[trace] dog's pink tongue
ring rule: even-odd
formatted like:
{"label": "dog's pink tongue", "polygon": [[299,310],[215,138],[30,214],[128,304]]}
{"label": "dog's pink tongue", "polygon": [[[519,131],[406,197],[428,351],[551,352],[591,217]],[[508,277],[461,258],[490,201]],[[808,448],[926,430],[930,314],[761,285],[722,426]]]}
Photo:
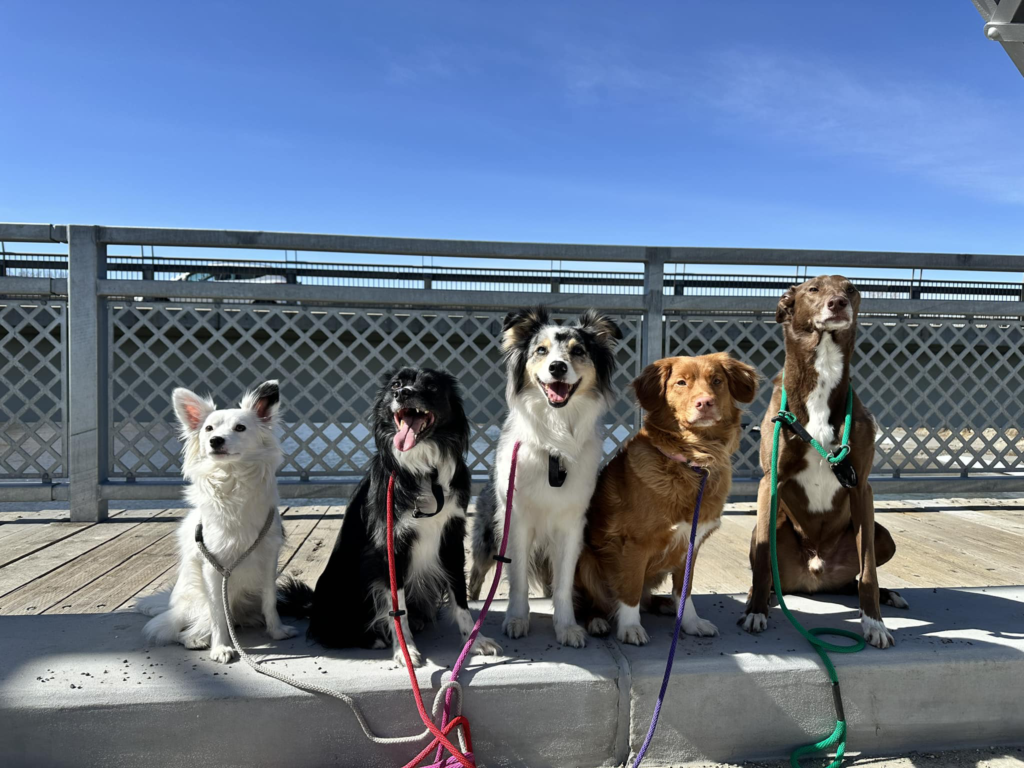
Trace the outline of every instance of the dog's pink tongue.
{"label": "dog's pink tongue", "polygon": [[417,444],[417,434],[423,422],[425,417],[411,417],[404,420],[394,438],[394,444],[396,449],[403,452],[411,450]]}
{"label": "dog's pink tongue", "polygon": [[562,382],[553,382],[548,385],[548,392],[549,400],[553,402],[562,402],[567,398],[570,388],[569,384]]}

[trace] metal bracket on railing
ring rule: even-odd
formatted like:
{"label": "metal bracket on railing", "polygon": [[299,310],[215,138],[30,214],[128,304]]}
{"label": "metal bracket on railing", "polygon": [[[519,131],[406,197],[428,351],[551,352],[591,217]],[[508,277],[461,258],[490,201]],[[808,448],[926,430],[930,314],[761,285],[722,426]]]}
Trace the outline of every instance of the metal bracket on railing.
{"label": "metal bracket on railing", "polygon": [[1020,23],[1009,23],[989,22],[984,27],[985,35],[991,40],[1004,43],[1013,42],[1024,42],[1024,24]]}

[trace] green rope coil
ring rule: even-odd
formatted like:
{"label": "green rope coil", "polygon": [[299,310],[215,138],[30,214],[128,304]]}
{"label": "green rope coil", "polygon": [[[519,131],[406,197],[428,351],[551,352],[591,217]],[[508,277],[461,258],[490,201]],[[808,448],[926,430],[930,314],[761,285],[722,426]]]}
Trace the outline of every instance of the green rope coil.
{"label": "green rope coil", "polygon": [[[786,411],[787,395],[783,386],[780,408],[780,420],[775,421],[770,469],[771,494],[770,499],[770,551],[773,582],[780,608],[793,627],[811,644],[822,660],[832,684],[836,711],[836,724],[832,733],[827,737],[815,743],[799,747],[791,753],[790,761],[793,768],[801,768],[799,760],[805,756],[836,748],[836,757],[826,768],[838,768],[842,765],[846,744],[846,724],[839,687],[838,675],[827,653],[854,653],[865,649],[865,639],[860,635],[849,630],[826,628],[805,629],[787,607],[783,595],[777,560],[776,525],[778,510],[778,462],[779,444],[782,421],[795,422],[795,416]],[[839,453],[834,457],[816,441],[811,441],[812,446],[826,459],[832,463],[842,461],[849,452],[849,440],[852,422],[853,389],[849,386],[842,443]],[[854,643],[850,645],[837,645],[818,639],[819,635],[830,635],[852,639]]]}

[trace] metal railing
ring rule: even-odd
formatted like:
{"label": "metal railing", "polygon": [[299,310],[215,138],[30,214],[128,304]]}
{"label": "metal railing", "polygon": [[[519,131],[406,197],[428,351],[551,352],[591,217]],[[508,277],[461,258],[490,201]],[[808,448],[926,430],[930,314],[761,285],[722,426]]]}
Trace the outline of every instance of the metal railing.
{"label": "metal railing", "polygon": [[[504,382],[497,339],[507,309],[543,301],[564,317],[593,304],[614,314],[624,331],[614,385],[621,396],[605,420],[605,452],[611,455],[637,427],[639,416],[627,386],[646,364],[662,356],[727,351],[752,363],[769,379],[780,369],[784,348],[773,316],[777,298],[804,266],[906,269],[915,277],[857,279],[863,298],[854,375],[859,392],[879,421],[874,471],[878,491],[983,492],[1024,489],[1023,381],[1024,307],[1018,282],[1024,256],[598,246],[422,240],[274,233],[0,224],[5,265],[0,284],[0,500],[70,499],[74,519],[102,519],[110,500],[172,498],[180,494],[179,457],[168,393],[174,385],[212,392],[222,405],[236,400],[244,388],[271,375],[282,380],[284,464],[280,484],[285,497],[347,496],[373,448],[367,415],[378,377],[392,365],[444,366],[460,379],[473,429],[468,463],[478,484],[489,471],[504,405]],[[485,259],[521,259],[612,264],[616,270],[512,269],[107,255],[110,246],[196,247]],[[736,464],[736,492],[750,495],[757,480],[757,428],[771,389],[765,385],[748,415]],[[921,268],[1014,272],[1006,281],[924,280],[916,274]],[[694,274],[693,265],[746,265],[754,275]],[[18,243],[67,243],[67,254],[37,254]],[[756,274],[764,265],[794,267],[793,277]]]}

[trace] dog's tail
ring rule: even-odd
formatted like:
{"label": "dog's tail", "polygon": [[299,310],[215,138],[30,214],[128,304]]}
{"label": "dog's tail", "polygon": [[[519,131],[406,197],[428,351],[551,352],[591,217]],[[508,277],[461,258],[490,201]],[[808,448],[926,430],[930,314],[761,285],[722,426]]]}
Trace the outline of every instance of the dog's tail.
{"label": "dog's tail", "polygon": [[314,590],[307,584],[290,575],[286,574],[279,579],[277,585],[277,593],[278,599],[277,606],[280,614],[300,618],[310,617],[313,605]]}
{"label": "dog's tail", "polygon": [[135,610],[139,613],[152,617],[164,613],[169,609],[170,601],[170,591],[166,590],[158,593],[141,598],[135,603]]}
{"label": "dog's tail", "polygon": [[164,610],[148,621],[143,628],[143,636],[151,643],[157,645],[169,644],[178,640],[183,627],[181,622],[173,610]]}

